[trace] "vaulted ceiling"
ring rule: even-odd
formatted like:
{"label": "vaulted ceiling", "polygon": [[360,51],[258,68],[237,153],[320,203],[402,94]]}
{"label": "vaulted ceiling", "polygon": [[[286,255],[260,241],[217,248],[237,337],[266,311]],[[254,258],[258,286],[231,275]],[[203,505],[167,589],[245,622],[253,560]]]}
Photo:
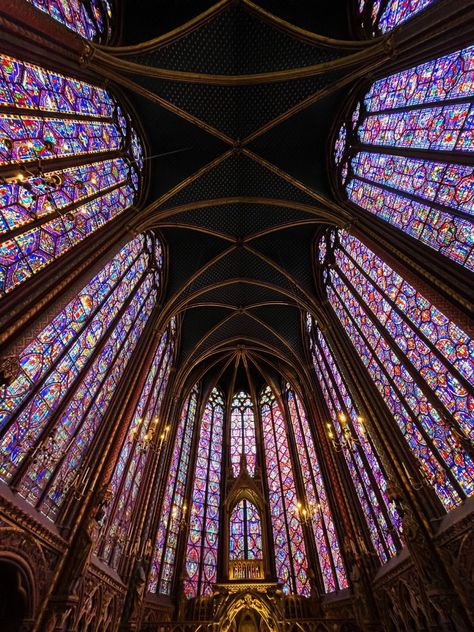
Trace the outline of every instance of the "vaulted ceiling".
{"label": "vaulted ceiling", "polygon": [[100,60],[126,91],[141,122],[149,145],[147,211],[137,216],[136,229],[160,229],[169,251],[168,285],[163,310],[168,315],[183,314],[181,362],[191,367],[200,359],[219,353],[223,358],[244,345],[252,353],[294,365],[303,361],[302,316],[307,309],[318,310],[313,274],[312,251],[315,232],[321,224],[344,224],[350,218],[332,202],[327,169],[328,140],[335,118],[355,79],[365,71],[358,58],[370,48],[376,58],[378,45],[351,40],[345,0],[286,1],[274,0],[218,2],[178,0],[171,2],[126,2],[121,48],[99,52]]}

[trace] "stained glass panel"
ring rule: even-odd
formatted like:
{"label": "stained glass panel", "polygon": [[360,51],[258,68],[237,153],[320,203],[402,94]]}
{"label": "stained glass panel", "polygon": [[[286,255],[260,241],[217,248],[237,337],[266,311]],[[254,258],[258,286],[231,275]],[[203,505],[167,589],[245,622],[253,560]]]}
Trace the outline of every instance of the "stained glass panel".
{"label": "stained glass panel", "polygon": [[256,455],[255,422],[254,417],[253,404],[249,395],[244,392],[239,392],[233,397],[231,411],[231,443],[230,450],[233,474],[236,477],[240,474],[240,468],[241,456],[245,455],[248,471],[251,476],[255,475]]}
{"label": "stained glass panel", "polygon": [[151,567],[148,586],[149,591],[169,595],[171,588],[175,566],[175,558],[178,535],[182,526],[182,522],[186,516],[187,508],[184,502],[185,489],[190,455],[191,444],[194,431],[197,405],[198,389],[196,385],[188,397],[183,407],[177,428],[167,482],[165,495],[160,513],[161,518],[157,534]]}
{"label": "stained glass panel", "polygon": [[[132,206],[137,199],[143,163],[143,149],[136,133],[111,94],[102,88],[5,55],[0,55],[0,165],[8,166],[12,173],[0,183],[0,295],[11,291],[66,253]],[[81,158],[83,164],[71,166],[71,159]]]}
{"label": "stained glass panel", "polygon": [[307,559],[302,527],[298,511],[298,502],[288,440],[282,411],[270,387],[266,387],[260,398],[260,407],[269,493],[269,502],[274,542],[276,567],[278,579],[283,585],[283,592],[309,596],[310,592],[307,569]]}
{"label": "stained glass panel", "polygon": [[288,389],[287,394],[288,407],[305,489],[306,499],[304,510],[310,514],[325,592],[333,592],[348,586],[346,574],[341,555],[340,548],[318,460],[314,443],[306,414],[298,397],[293,390]]}
{"label": "stained glass panel", "polygon": [[[374,82],[366,94],[364,102],[366,109],[361,117],[358,103],[351,120],[346,122],[364,145],[362,150],[356,150],[340,133],[335,145],[335,161],[339,165],[339,177],[350,201],[365,211],[374,215],[440,253],[459,265],[474,269],[473,239],[474,171],[467,154],[473,151],[472,127],[474,116],[471,100],[474,93],[474,46],[444,56]],[[457,157],[448,162],[440,151],[456,152]],[[429,154],[421,157],[420,150]]]}
{"label": "stained glass panel", "polygon": [[51,16],[54,19],[88,40],[106,39],[109,34],[110,28],[108,25],[112,16],[111,5],[110,0],[91,0],[90,3],[86,0],[27,0],[35,7]]}
{"label": "stained glass panel", "polygon": [[323,334],[310,317],[310,346],[314,368],[333,423],[327,423],[331,433],[335,434],[343,453],[366,519],[373,545],[382,563],[395,554],[400,543],[399,538],[395,542],[393,532],[401,530],[401,520],[395,508],[386,495],[387,481],[380,464],[377,454],[365,429],[363,420],[358,412],[332,353]]}
{"label": "stained glass panel", "polygon": [[218,389],[214,388],[205,407],[201,423],[190,516],[190,527],[187,546],[185,568],[187,577],[185,581],[184,590],[188,598],[211,594],[213,585],[217,579],[217,560],[218,550],[220,490],[224,405],[222,395]]}
{"label": "stained glass panel", "polygon": [[459,439],[459,433],[472,437],[472,375],[472,342],[470,338],[384,262],[359,241],[345,232],[339,231],[339,242],[334,251],[336,267],[329,272],[328,297],[335,311],[425,473],[447,509],[454,507],[466,496],[474,493],[474,465]]}

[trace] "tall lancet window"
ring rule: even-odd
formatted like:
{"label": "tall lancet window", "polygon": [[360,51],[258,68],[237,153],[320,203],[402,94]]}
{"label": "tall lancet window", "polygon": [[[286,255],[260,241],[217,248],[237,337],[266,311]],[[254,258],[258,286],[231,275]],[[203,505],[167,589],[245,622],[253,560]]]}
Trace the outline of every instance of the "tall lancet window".
{"label": "tall lancet window", "polygon": [[212,585],[217,581],[217,568],[220,492],[224,406],[223,398],[219,389],[214,388],[206,404],[201,422],[190,514],[190,529],[188,539],[185,564],[186,578],[184,587],[185,593],[189,598],[212,593]]}
{"label": "tall lancet window", "polygon": [[85,484],[89,468],[82,467],[101,436],[102,423],[107,414],[109,405],[140,336],[156,303],[159,281],[156,239],[153,235],[140,235],[124,247],[42,331],[20,354],[20,374],[11,385],[1,389],[0,410],[2,433],[0,441],[0,478],[14,486],[24,498],[51,519],[55,519],[68,493],[73,490],[80,492]]}
{"label": "tall lancet window", "polygon": [[150,447],[154,444],[161,450],[170,430],[169,425],[164,425],[159,415],[166,391],[174,357],[176,326],[174,318],[160,339],[140,394],[138,402],[129,424],[111,480],[111,485],[113,496],[104,521],[104,537],[99,541],[97,551],[101,558],[116,569],[125,546],[129,543],[133,521],[133,515]]}
{"label": "tall lancet window", "polygon": [[27,0],[37,8],[51,16],[51,17],[88,40],[97,40],[102,41],[106,40],[110,34],[110,22],[112,18],[112,13],[111,0]]}
{"label": "tall lancet window", "polygon": [[263,390],[260,397],[260,405],[269,495],[269,503],[273,534],[276,568],[278,580],[282,582],[284,592],[307,596],[311,593],[308,578],[306,552],[302,526],[299,515],[297,493],[284,417],[280,406],[271,388],[267,386]]}
{"label": "tall lancet window", "polygon": [[233,396],[231,407],[231,444],[230,451],[233,475],[236,477],[240,474],[241,456],[245,455],[247,465],[247,469],[250,475],[254,477],[256,462],[256,449],[255,426],[253,403],[248,393],[241,391]]}
{"label": "tall lancet window", "polygon": [[297,394],[287,385],[287,399],[291,425],[293,429],[298,457],[304,484],[306,499],[305,506],[300,508],[310,519],[314,535],[325,592],[332,592],[347,587],[347,580],[334,523],[317,457],[314,441],[307,417]]}
{"label": "tall lancet window", "polygon": [[400,546],[400,540],[395,534],[401,527],[400,517],[386,495],[387,481],[378,458],[377,453],[365,428],[363,419],[358,412],[332,352],[324,336],[312,318],[308,313],[307,326],[313,365],[330,415],[331,423],[327,421],[327,426],[330,430],[344,456],[367,522],[373,545],[382,563],[394,555]]}
{"label": "tall lancet window", "polygon": [[149,582],[149,591],[170,595],[176,563],[176,552],[179,534],[185,524],[187,509],[185,502],[186,483],[193,435],[195,426],[198,396],[198,388],[196,384],[183,406],[176,432],[170,467],[160,514],[160,518],[152,561]]}
{"label": "tall lancet window", "polygon": [[453,322],[360,241],[346,231],[327,231],[320,256],[323,262],[322,273],[330,303],[354,345],[394,419],[419,463],[423,474],[434,488],[446,509],[451,509],[474,492],[474,465],[465,447],[466,441],[474,436],[474,427],[472,420],[474,366],[472,359],[472,339]]}
{"label": "tall lancet window", "polygon": [[474,270],[472,214],[474,210],[473,165],[469,154],[473,152],[472,130],[474,83],[472,75],[474,60],[474,46],[450,54],[379,80],[372,84],[364,98],[347,117],[339,132],[333,156],[339,168],[340,180],[350,201],[440,253],[459,265]]}
{"label": "tall lancet window", "polygon": [[230,535],[229,548],[229,560],[263,560],[262,526],[259,512],[257,508],[253,503],[246,499],[242,499],[234,507],[231,512],[229,530]]}
{"label": "tall lancet window", "polygon": [[9,292],[70,251],[133,205],[138,198],[143,160],[140,142],[128,118],[120,108],[114,97],[102,88],[5,55],[0,55],[0,167],[9,168],[0,185],[0,296]]}
{"label": "tall lancet window", "polygon": [[437,0],[358,0],[358,10],[364,27],[368,29],[370,21],[371,28],[370,30],[373,35],[380,33],[387,33],[397,26],[405,22]]}

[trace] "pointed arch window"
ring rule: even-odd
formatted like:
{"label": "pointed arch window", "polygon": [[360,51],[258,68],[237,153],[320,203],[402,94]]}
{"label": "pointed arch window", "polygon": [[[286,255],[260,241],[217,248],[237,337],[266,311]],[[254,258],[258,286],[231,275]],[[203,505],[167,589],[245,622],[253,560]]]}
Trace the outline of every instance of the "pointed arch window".
{"label": "pointed arch window", "polygon": [[472,104],[474,89],[472,70],[474,62],[474,47],[472,46],[374,82],[363,99],[348,116],[340,129],[334,150],[334,158],[339,170],[339,179],[349,200],[365,211],[376,216],[445,256],[457,264],[473,270],[472,216],[474,211],[474,169],[469,159],[469,153],[473,151],[471,129],[474,112]]}
{"label": "pointed arch window", "polygon": [[271,388],[267,385],[262,391],[260,397],[260,409],[264,442],[266,468],[269,491],[269,502],[274,542],[277,577],[282,582],[284,592],[308,596],[310,592],[307,569],[307,559],[302,526],[298,513],[296,486],[283,413],[279,404]]}
{"label": "pointed arch window", "polygon": [[240,472],[241,455],[245,455],[247,464],[247,469],[251,477],[255,475],[256,457],[256,448],[255,427],[254,410],[252,401],[248,393],[241,391],[233,396],[231,407],[231,446],[230,450],[232,467],[234,477],[238,476]]}
{"label": "pointed arch window", "polygon": [[408,20],[436,1],[434,0],[359,0],[358,5],[358,11],[364,27],[368,28],[370,22],[371,30],[371,34],[386,33]]}
{"label": "pointed arch window", "polygon": [[341,446],[358,497],[365,516],[372,542],[381,562],[384,563],[401,548],[400,538],[395,534],[401,530],[401,519],[395,508],[386,495],[387,481],[375,449],[364,427],[363,420],[351,398],[348,386],[343,378],[333,354],[324,336],[312,317],[308,313],[307,328],[313,365],[328,409],[331,421],[328,426]]}
{"label": "pointed arch window", "polygon": [[217,579],[217,562],[219,539],[219,517],[222,447],[224,415],[224,402],[220,389],[214,388],[205,406],[201,424],[190,516],[190,529],[188,538],[185,567],[187,576],[184,587],[187,598],[211,594],[213,585]]}
{"label": "pointed arch window", "polygon": [[339,544],[320,468],[312,435],[304,409],[297,395],[288,384],[286,393],[291,424],[293,429],[296,447],[304,485],[307,504],[310,512],[311,522],[325,591],[330,593],[348,586],[347,579]]}
{"label": "pointed arch window", "polygon": [[195,426],[198,398],[198,386],[195,385],[183,406],[176,433],[169,472],[160,514],[160,518],[152,561],[149,582],[149,592],[170,595],[176,562],[176,552],[178,537],[184,523],[187,509],[185,502],[186,483],[192,442]]}
{"label": "pointed arch window", "polygon": [[101,558],[113,567],[117,567],[125,546],[129,540],[133,513],[150,448],[158,433],[161,447],[169,431],[169,426],[163,426],[160,417],[161,406],[166,392],[174,357],[176,325],[173,318],[160,340],[141,391],[140,396],[117,460],[111,480],[112,500],[108,507],[104,524],[104,538],[99,543],[98,552]]}
{"label": "pointed arch window", "polygon": [[143,152],[140,141],[130,122],[112,95],[102,88],[5,55],[0,55],[0,166],[7,168],[7,175],[0,184],[0,296],[13,290],[132,206],[138,198],[143,162]]}
{"label": "pointed arch window", "polygon": [[451,509],[474,492],[474,465],[465,447],[466,439],[474,437],[474,427],[472,423],[473,382],[472,339],[360,241],[346,232],[341,230],[326,232],[324,250],[329,254],[323,260],[322,273],[330,303],[352,342],[427,478],[433,486],[446,509]]}
{"label": "pointed arch window", "polygon": [[229,560],[263,560],[262,526],[260,515],[256,506],[245,497],[237,503],[232,510],[230,518],[229,531],[230,535],[229,550]]}
{"label": "pointed arch window", "polygon": [[85,483],[87,475],[82,466],[94,441],[99,436],[104,416],[156,301],[159,282],[159,276],[154,256],[155,236],[141,235],[125,246],[43,330],[38,336],[20,355],[20,374],[11,385],[2,389],[0,404],[0,417],[3,430],[0,442],[0,479],[15,485],[21,495],[51,519],[55,519],[69,491]]}
{"label": "pointed arch window", "polygon": [[110,35],[110,24],[112,17],[112,11],[111,0],[27,0],[38,9],[48,14],[52,18],[59,22],[88,40],[98,40],[102,42],[106,41]]}

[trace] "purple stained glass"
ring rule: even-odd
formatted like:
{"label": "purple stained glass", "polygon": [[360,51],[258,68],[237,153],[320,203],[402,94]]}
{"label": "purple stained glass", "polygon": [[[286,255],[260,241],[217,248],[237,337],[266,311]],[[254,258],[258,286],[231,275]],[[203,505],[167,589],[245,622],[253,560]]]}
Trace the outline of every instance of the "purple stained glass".
{"label": "purple stained glass", "polygon": [[233,475],[237,477],[240,472],[241,456],[245,455],[248,473],[253,477],[255,473],[256,459],[256,449],[255,426],[253,403],[248,393],[242,391],[235,394],[232,400],[231,411],[231,438],[230,451]]}
{"label": "purple stained glass", "polygon": [[229,525],[229,560],[263,560],[262,527],[259,511],[256,506],[247,499],[243,499],[234,506],[231,515]]}
{"label": "purple stained glass", "polygon": [[197,405],[198,389],[196,385],[188,397],[182,409],[180,419],[177,427],[172,456],[168,477],[165,496],[161,509],[161,518],[156,539],[148,584],[149,591],[169,595],[171,591],[172,580],[176,562],[175,558],[178,535],[182,521],[186,516],[187,508],[184,503],[185,485],[188,469],[191,445],[194,430]]}
{"label": "purple stained glass", "polygon": [[[396,545],[392,536],[393,529],[400,532],[402,520],[386,495],[387,483],[386,478],[381,468],[377,454],[368,436],[361,418],[354,404],[331,351],[324,336],[313,322],[310,332],[310,345],[314,368],[327,405],[332,423],[328,425],[335,433],[340,444],[365,516],[374,547],[383,563],[396,553]],[[355,439],[350,450],[349,437]]]}
{"label": "purple stained glass", "polygon": [[[349,156],[351,171],[341,181],[351,202],[439,252],[457,264],[474,270],[472,214],[474,206],[473,189],[474,173],[471,165],[467,164],[467,152],[472,151],[474,140],[473,133],[474,113],[471,102],[474,91],[474,46],[439,58],[375,82],[366,95],[365,102],[368,112],[359,124],[359,116],[351,121],[360,139],[368,147],[362,151],[356,151],[348,145],[339,150]],[[442,153],[436,160],[438,151],[457,151],[459,156],[456,162],[447,162]],[[415,155],[418,150],[430,151],[434,157],[430,160]],[[446,99],[457,99],[455,103],[443,104]],[[390,153],[381,153],[382,148],[388,148]]]}
{"label": "purple stained glass", "polygon": [[378,26],[379,30],[383,33],[387,33],[399,25],[405,22],[437,0],[388,0],[380,16],[379,11],[381,4],[381,0],[373,0],[372,19],[374,26]]}
{"label": "purple stained glass", "polygon": [[187,598],[211,594],[213,585],[217,579],[217,561],[219,538],[219,521],[220,489],[224,409],[224,401],[220,390],[214,388],[204,409],[201,425],[198,447],[198,455],[194,479],[190,517],[190,526],[185,563],[186,577],[184,588]]}
{"label": "purple stained glass", "polygon": [[88,40],[96,40],[108,35],[108,30],[105,23],[111,19],[111,6],[109,0],[92,0],[90,6],[92,13],[87,9],[85,0],[27,0],[35,7],[51,16],[54,19],[83,37]]}
{"label": "purple stained glass", "polygon": [[[118,284],[129,269],[136,265],[143,265],[137,263],[143,248],[143,236],[139,236],[124,246],[119,252],[40,333],[19,355],[21,371],[17,379],[9,386],[3,388],[0,400],[0,426],[4,427],[18,408],[30,395],[33,388],[76,340],[80,333],[106,301],[109,309],[115,309],[115,300],[108,302]],[[79,357],[78,351],[74,351],[74,357]],[[135,277],[132,272],[130,280]],[[88,344],[84,338],[84,344]]]}
{"label": "purple stained glass", "polygon": [[[90,235],[131,207],[136,199],[141,178],[143,151],[139,138],[111,95],[101,88],[7,56],[0,55],[0,163],[18,171],[4,180],[0,185],[0,293],[10,292],[85,240]],[[97,156],[102,161],[66,168],[47,168],[51,160],[68,159],[80,156],[86,161]]]}
{"label": "purple stained glass", "polygon": [[293,429],[298,456],[306,494],[306,500],[304,510],[309,512],[315,540],[325,591],[329,593],[348,586],[347,578],[342,558],[330,507],[321,473],[314,443],[306,414],[298,397],[290,388],[287,392],[287,398],[291,424]]}
{"label": "purple stained glass", "polygon": [[129,534],[136,502],[149,452],[148,447],[158,439],[158,449],[163,446],[169,431],[169,427],[163,427],[160,417],[161,405],[166,391],[173,360],[175,342],[169,328],[163,335],[157,347],[126,435],[111,480],[111,485],[113,496],[112,502],[107,509],[104,539],[98,542],[97,552],[103,560],[116,569]]}
{"label": "purple stained glass", "polygon": [[0,54],[0,106],[40,110],[46,112],[55,112],[104,118],[109,118],[113,116],[116,105],[113,99],[106,90],[79,80],[6,55]]}
{"label": "purple stained glass", "polygon": [[282,584],[284,593],[294,593],[309,597],[310,587],[307,571],[307,559],[302,527],[298,512],[298,503],[288,440],[282,411],[271,389],[267,385],[260,397],[260,407],[269,493],[269,503],[275,550],[275,560],[278,579]]}
{"label": "purple stained glass", "polygon": [[[463,384],[465,380],[472,380],[472,364],[465,355],[471,342],[454,324],[451,332],[448,328],[449,320],[360,242],[343,231],[339,231],[341,246],[335,249],[336,268],[331,270],[328,294],[331,303],[398,424],[444,504],[449,509],[460,502],[460,493],[473,494],[474,465],[450,427],[443,421],[447,413],[451,414],[461,432],[472,435],[472,400]],[[425,387],[420,387],[413,376],[425,381]],[[456,480],[460,489],[453,488],[452,479]],[[416,373],[408,370],[411,363]],[[445,470],[451,472],[452,480],[448,477]],[[432,395],[429,400],[426,395],[430,390]],[[456,347],[461,351],[457,358]]]}
{"label": "purple stained glass", "polygon": [[[29,399],[25,398],[25,404],[13,419],[9,429],[2,438],[0,445],[0,475],[3,480],[9,480],[38,439],[55,410],[70,391],[79,373],[86,365],[96,347],[104,337],[123,304],[143,276],[147,261],[146,255],[138,259],[125,275],[120,283],[91,321],[89,325],[66,351],[55,367],[41,384],[41,388]],[[143,286],[149,293],[151,276]],[[88,389],[85,390],[84,397],[88,397]],[[80,404],[84,405],[87,403],[85,398]],[[112,357],[107,357],[108,362],[112,362]],[[100,361],[97,368],[101,368]],[[110,348],[106,343],[105,348]]]}

